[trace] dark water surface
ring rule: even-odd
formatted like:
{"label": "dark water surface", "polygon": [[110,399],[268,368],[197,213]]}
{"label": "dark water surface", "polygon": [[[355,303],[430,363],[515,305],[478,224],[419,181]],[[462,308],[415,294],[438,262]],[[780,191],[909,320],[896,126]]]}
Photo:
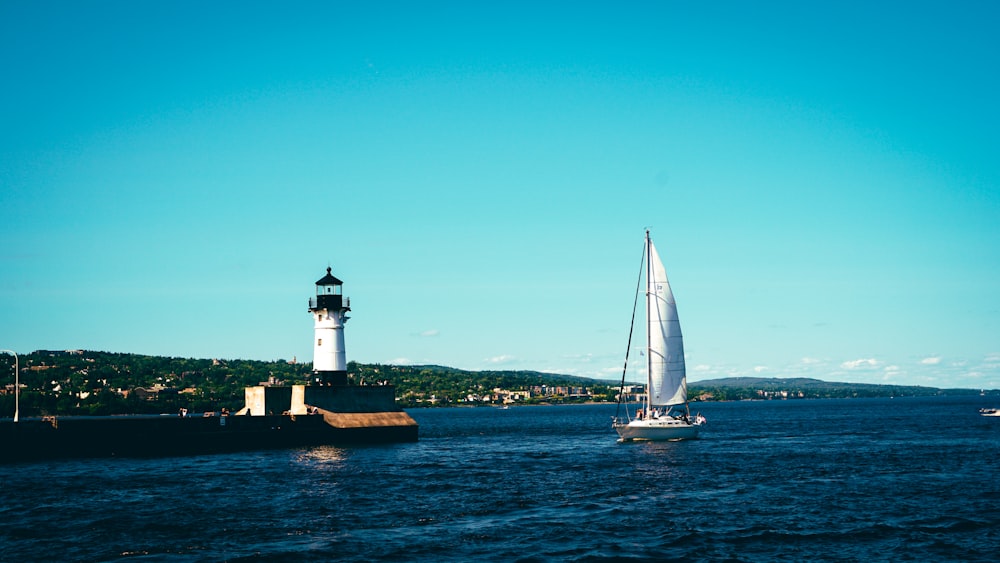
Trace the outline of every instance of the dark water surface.
{"label": "dark water surface", "polygon": [[410,412],[422,427],[419,443],[372,447],[307,449],[160,459],[77,460],[0,466],[0,561],[144,561],[511,560],[534,561],[560,560],[901,561],[996,561],[1000,556],[1000,418],[979,417],[978,408],[991,405],[979,398],[826,400],[697,404],[709,421],[698,441],[618,444],[609,424],[614,405],[416,410]]}

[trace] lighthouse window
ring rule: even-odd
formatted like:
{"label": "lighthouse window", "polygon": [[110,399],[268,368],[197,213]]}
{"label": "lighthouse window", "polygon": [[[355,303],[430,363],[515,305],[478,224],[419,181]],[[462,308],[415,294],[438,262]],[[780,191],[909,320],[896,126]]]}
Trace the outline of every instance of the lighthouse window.
{"label": "lighthouse window", "polygon": [[318,339],[317,342],[317,346],[322,346],[322,339]]}

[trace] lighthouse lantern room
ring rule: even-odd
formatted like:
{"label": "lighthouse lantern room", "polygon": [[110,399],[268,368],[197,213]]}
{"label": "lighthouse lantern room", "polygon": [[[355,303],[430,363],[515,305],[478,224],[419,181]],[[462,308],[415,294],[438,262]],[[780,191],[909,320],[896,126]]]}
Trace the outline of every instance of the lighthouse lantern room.
{"label": "lighthouse lantern room", "polygon": [[309,300],[309,311],[313,314],[315,331],[313,367],[314,380],[321,385],[347,385],[347,367],[344,334],[344,325],[349,318],[347,314],[350,310],[350,303],[342,294],[342,281],[331,275],[331,269],[328,266],[326,275],[316,282],[316,297]]}

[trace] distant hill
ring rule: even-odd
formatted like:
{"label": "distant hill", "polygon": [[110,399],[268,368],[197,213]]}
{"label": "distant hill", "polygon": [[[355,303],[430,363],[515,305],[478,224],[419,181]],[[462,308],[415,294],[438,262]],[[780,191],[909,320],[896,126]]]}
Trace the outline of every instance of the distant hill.
{"label": "distant hill", "polygon": [[825,398],[848,397],[891,397],[953,395],[967,395],[978,394],[979,390],[967,389],[944,389],[921,386],[833,382],[824,381],[812,378],[781,378],[733,377],[689,382],[689,396],[700,397],[704,400],[720,400],[736,398],[744,399],[749,398]]}
{"label": "distant hill", "polygon": [[427,371],[439,373],[450,373],[463,374],[471,376],[504,377],[511,377],[531,380],[533,379],[551,384],[553,383],[581,385],[617,385],[616,381],[602,380],[587,377],[529,370],[485,370],[475,371],[465,370],[438,365],[410,365],[408,366],[395,366],[410,368],[422,371]]}

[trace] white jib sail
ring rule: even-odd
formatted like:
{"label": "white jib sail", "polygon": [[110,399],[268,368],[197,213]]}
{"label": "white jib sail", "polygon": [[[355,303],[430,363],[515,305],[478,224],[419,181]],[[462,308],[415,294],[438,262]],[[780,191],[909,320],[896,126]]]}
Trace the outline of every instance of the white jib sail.
{"label": "white jib sail", "polygon": [[686,382],[686,371],[681,330],[675,302],[664,267],[650,239],[649,244],[649,261],[647,273],[647,316],[649,336],[648,377],[649,400],[651,406],[665,406],[683,404],[687,401]]}

